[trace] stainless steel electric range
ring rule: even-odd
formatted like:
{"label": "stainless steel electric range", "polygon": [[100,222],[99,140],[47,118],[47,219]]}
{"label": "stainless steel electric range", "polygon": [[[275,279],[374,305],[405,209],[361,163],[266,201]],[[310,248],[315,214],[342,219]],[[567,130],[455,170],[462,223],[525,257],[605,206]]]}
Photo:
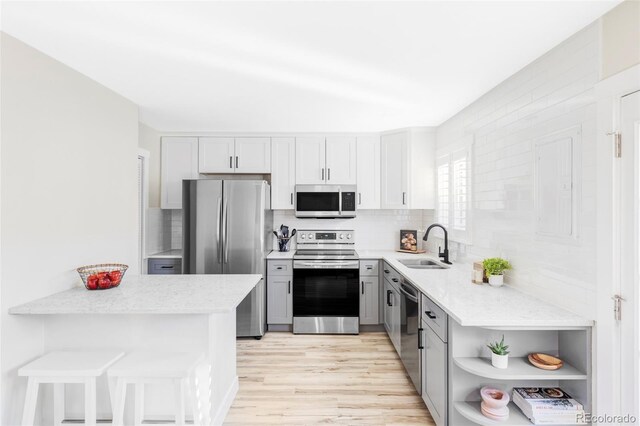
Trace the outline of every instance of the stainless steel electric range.
{"label": "stainless steel electric range", "polygon": [[297,239],[297,249],[293,258],[293,332],[300,334],[359,334],[359,257],[354,249],[355,235],[354,230],[298,230]]}

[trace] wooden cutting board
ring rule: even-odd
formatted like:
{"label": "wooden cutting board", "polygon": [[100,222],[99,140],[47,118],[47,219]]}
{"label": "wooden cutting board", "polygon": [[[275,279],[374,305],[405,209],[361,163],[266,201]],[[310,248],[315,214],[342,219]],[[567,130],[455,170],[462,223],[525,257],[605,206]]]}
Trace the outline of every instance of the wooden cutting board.
{"label": "wooden cutting board", "polygon": [[426,253],[426,250],[415,250],[417,251],[406,250],[398,249],[397,252],[407,253],[416,254],[422,254]]}

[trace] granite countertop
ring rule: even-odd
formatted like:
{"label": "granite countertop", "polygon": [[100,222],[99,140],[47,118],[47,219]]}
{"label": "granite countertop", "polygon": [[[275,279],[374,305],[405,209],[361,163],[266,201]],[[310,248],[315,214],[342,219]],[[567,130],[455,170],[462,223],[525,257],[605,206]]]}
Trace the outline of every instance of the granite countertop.
{"label": "granite countertop", "polygon": [[261,280],[263,276],[255,274],[242,275],[126,275],[119,287],[113,289],[88,291],[83,287],[78,287],[26,303],[9,309],[9,314],[162,314],[208,314],[229,312],[236,308],[240,303]]}
{"label": "granite countertop", "polygon": [[171,249],[173,250],[169,250],[149,255],[146,256],[147,259],[154,258],[182,258],[182,250],[180,249]]}
{"label": "granite countertop", "polygon": [[464,326],[493,327],[526,327],[539,328],[586,327],[593,326],[593,321],[536,298],[507,285],[497,288],[485,284],[479,285],[471,282],[472,267],[468,264],[455,264],[447,269],[410,269],[397,261],[401,258],[424,258],[437,261],[437,259],[427,255],[407,254],[390,251],[358,251],[360,258],[379,258],[384,260],[400,273],[422,292],[448,313],[455,321]]}

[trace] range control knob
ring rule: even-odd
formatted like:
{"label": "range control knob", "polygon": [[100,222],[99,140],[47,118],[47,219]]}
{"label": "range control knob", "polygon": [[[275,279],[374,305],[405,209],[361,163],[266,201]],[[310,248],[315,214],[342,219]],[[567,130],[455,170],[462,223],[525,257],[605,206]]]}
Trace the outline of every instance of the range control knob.
{"label": "range control knob", "polygon": [[313,239],[313,234],[311,233],[309,233],[308,236],[309,239]]}
{"label": "range control knob", "polygon": [[340,234],[339,237],[340,239],[344,239],[344,234]]}
{"label": "range control knob", "polygon": [[347,234],[347,239],[351,239],[352,237],[352,235],[351,234]]}
{"label": "range control knob", "polygon": [[304,239],[306,238],[305,234],[301,234],[301,238]]}

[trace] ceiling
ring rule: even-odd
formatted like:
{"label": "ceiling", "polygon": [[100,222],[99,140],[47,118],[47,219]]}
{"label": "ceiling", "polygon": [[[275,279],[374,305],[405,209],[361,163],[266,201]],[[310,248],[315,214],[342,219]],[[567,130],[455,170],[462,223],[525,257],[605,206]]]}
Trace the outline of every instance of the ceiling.
{"label": "ceiling", "polygon": [[438,125],[521,68],[591,22],[616,5],[620,1],[459,1],[399,2],[339,1],[125,2],[2,2],[2,30],[68,65],[139,104],[141,121],[162,131],[312,132],[317,131],[375,131],[417,125]]}

